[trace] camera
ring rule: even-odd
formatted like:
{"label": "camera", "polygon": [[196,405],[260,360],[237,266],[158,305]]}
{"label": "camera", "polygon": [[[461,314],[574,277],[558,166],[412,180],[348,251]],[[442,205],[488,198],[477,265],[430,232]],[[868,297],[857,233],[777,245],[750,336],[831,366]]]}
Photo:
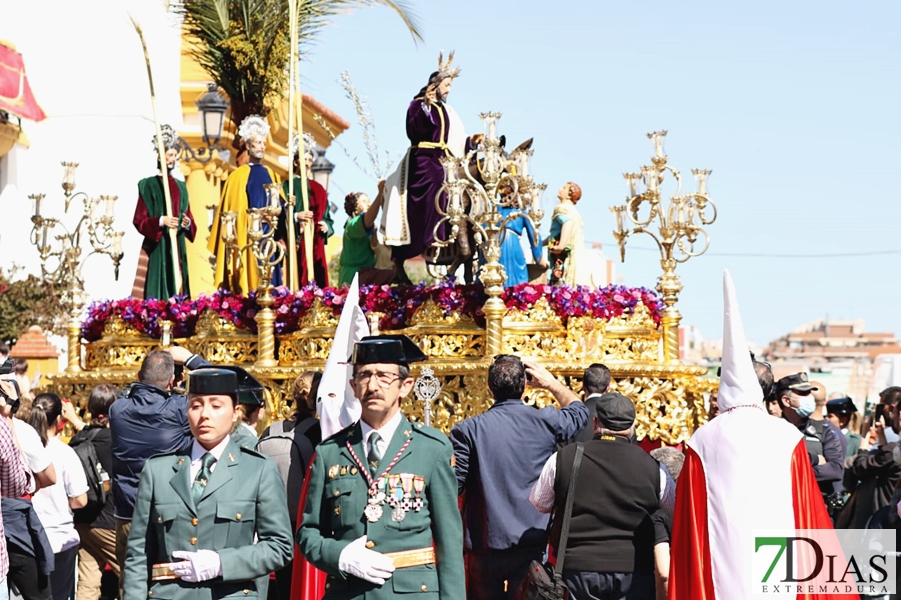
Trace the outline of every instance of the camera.
{"label": "camera", "polygon": [[21,402],[21,391],[16,380],[5,377],[2,375],[8,375],[8,373],[0,373],[0,380],[12,384],[16,391],[16,399],[11,399],[1,387],[0,390],[0,396],[4,399],[5,403],[11,406],[12,414],[15,414],[19,409]]}

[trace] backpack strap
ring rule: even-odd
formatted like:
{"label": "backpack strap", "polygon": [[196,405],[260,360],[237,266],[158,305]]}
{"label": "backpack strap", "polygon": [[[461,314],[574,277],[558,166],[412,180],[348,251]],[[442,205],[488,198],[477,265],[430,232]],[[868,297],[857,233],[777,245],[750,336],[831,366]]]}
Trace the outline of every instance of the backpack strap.
{"label": "backpack strap", "polygon": [[306,418],[295,426],[294,431],[303,434],[320,421],[316,418],[311,416]]}
{"label": "backpack strap", "polygon": [[309,417],[294,427],[294,436],[295,442],[301,447],[301,455],[303,462],[303,471],[305,474],[315,450],[311,441],[305,434],[311,427],[318,423],[318,419],[314,417]]}
{"label": "backpack strap", "polygon": [[[75,446],[81,445],[83,443],[88,442],[92,442],[99,434],[100,428],[89,428],[86,432],[82,438],[77,440]],[[70,440],[70,447],[74,447]],[[73,438],[74,441],[74,435]]]}
{"label": "backpack strap", "polygon": [[565,559],[566,546],[568,541],[575,487],[584,450],[584,443],[577,443],[564,513],[560,538],[559,547],[557,551],[557,561],[554,570],[556,577],[562,577],[563,567]]}

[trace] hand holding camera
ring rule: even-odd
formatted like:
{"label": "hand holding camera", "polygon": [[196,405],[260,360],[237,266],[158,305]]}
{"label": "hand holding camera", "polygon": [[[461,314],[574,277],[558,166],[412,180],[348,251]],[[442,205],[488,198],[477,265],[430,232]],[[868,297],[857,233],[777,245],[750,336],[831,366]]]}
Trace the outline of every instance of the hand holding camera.
{"label": "hand holding camera", "polygon": [[0,415],[4,418],[11,419],[18,409],[21,401],[19,388],[16,380],[0,380]]}

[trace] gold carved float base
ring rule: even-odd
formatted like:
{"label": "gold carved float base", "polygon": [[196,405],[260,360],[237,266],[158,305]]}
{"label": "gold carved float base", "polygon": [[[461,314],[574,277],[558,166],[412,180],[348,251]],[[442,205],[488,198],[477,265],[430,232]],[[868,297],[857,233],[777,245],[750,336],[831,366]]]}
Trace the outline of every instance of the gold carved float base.
{"label": "gold carved float base", "polygon": [[[609,320],[580,317],[563,322],[542,299],[527,311],[509,310],[503,320],[504,352],[537,358],[563,382],[579,393],[584,369],[595,361],[610,367],[613,379],[612,389],[630,397],[637,407],[637,436],[673,445],[686,441],[696,427],[706,422],[705,394],[715,390],[716,380],[705,379],[706,368],[662,363],[661,334],[641,303],[633,314]],[[240,330],[211,314],[202,315],[193,338],[173,341],[218,364],[241,364],[266,387],[269,420],[283,419],[294,409],[287,404],[295,378],[307,370],[323,370],[338,319],[317,300],[295,333],[276,336],[278,367],[253,367],[259,342],[256,334]],[[432,424],[448,433],[456,423],[487,410],[493,401],[487,387],[487,369],[493,358],[485,356],[486,332],[469,318],[445,314],[429,300],[419,308],[407,329],[382,333],[403,333],[414,339],[429,357],[428,364],[444,387],[432,407]],[[94,385],[108,383],[121,386],[135,380],[145,353],[159,347],[159,340],[122,329],[122,324],[111,319],[102,339],[84,345],[85,370],[77,373],[62,373],[52,377],[53,391],[84,405]],[[410,420],[422,421],[424,408],[411,393],[401,405]],[[540,408],[553,402],[545,391],[527,391],[527,402]],[[412,374],[417,377],[422,363],[413,365]]]}

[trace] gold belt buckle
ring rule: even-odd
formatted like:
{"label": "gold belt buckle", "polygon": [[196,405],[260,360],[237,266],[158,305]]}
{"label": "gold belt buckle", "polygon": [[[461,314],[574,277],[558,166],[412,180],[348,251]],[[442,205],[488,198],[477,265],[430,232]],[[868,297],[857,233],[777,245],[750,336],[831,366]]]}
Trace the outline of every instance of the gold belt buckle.
{"label": "gold belt buckle", "polygon": [[395,568],[402,568],[432,564],[436,562],[435,552],[433,547],[424,548],[387,553],[385,555],[392,559]]}
{"label": "gold belt buckle", "polygon": [[151,581],[163,581],[179,579],[179,577],[172,571],[171,566],[172,563],[160,563],[152,565],[151,576]]}

